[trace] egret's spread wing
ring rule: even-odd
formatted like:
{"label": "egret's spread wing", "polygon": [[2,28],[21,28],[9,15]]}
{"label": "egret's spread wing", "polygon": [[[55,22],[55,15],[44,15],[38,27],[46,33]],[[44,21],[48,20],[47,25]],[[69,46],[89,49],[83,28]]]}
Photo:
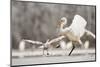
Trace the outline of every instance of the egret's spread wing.
{"label": "egret's spread wing", "polygon": [[42,42],[38,41],[29,40],[25,39],[24,41],[35,44],[44,44]]}
{"label": "egret's spread wing", "polygon": [[80,37],[84,34],[86,25],[87,23],[85,19],[79,15],[75,15],[71,25],[70,28],[71,28],[73,33],[77,36],[81,36]]}

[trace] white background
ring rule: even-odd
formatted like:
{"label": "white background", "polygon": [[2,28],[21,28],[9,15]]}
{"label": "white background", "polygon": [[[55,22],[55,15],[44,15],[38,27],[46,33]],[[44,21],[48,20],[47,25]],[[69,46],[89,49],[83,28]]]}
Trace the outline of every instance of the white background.
{"label": "white background", "polygon": [[[9,67],[10,61],[10,0],[0,0],[0,67]],[[33,66],[36,67],[53,67],[51,66],[56,67],[81,67],[79,66],[83,67],[87,66],[85,67],[100,67],[99,64],[100,66],[100,51],[99,53],[100,49],[100,44],[99,46],[100,42],[100,29],[99,31],[100,27],[99,24],[100,26],[100,0],[35,0],[33,1],[48,2],[54,2],[61,3],[76,4],[83,4],[92,5],[96,5],[97,9],[96,13],[97,12],[96,20],[97,20],[96,26],[97,30],[96,28],[97,34],[96,38],[97,40],[97,45],[96,43],[97,47],[97,60],[96,62],[92,62],[78,63],[61,64],[46,65]],[[26,66],[29,67],[33,67],[31,66]]]}

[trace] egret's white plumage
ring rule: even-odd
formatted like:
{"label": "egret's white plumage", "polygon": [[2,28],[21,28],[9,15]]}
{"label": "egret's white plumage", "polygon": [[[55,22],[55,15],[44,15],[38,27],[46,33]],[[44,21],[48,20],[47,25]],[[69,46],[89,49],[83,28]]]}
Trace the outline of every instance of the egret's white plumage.
{"label": "egret's white plumage", "polygon": [[60,43],[61,48],[64,49],[68,49],[72,48],[73,44],[72,46],[72,41],[71,41],[67,43],[65,41],[61,40]]}
{"label": "egret's white plumage", "polygon": [[60,42],[60,46],[62,49],[66,49],[66,42],[62,40]]}
{"label": "egret's white plumage", "polygon": [[67,22],[67,19],[65,17],[61,18],[60,24],[59,33],[62,35],[66,35],[64,36],[68,37],[69,40],[78,42],[78,43],[82,44],[81,40],[79,39],[85,34],[83,33],[88,33],[89,34],[95,38],[95,35],[91,32],[87,30],[86,30],[85,26],[86,28],[87,23],[85,19],[79,15],[75,15],[71,25],[68,27],[64,28],[64,26]]}
{"label": "egret's white plumage", "polygon": [[[83,48],[84,46],[81,40],[79,39],[85,34],[83,33],[88,33],[86,34],[90,35],[95,38],[95,35],[93,33],[86,29],[86,27],[87,23],[85,19],[79,15],[75,15],[71,25],[68,27],[64,28],[64,25],[67,24],[67,19],[65,17],[61,18],[59,27],[59,31],[60,35],[66,36],[70,41],[78,42]],[[66,48],[63,46],[63,44],[60,45],[64,47],[62,48]],[[88,42],[85,43],[88,44]],[[71,53],[73,51],[72,49]],[[69,56],[71,54],[70,52]],[[87,45],[86,48],[88,47]],[[63,42],[62,41],[62,43],[63,43]],[[74,48],[73,47],[73,49],[74,49]]]}
{"label": "egret's white plumage", "polygon": [[85,28],[87,24],[86,20],[82,17],[79,15],[75,15],[73,20],[72,23],[69,28],[71,28],[71,30],[74,34],[75,36],[82,37],[83,36],[85,32]]}
{"label": "egret's white plumage", "polygon": [[72,41],[68,42],[66,47],[68,48],[66,49],[69,49],[73,47]]}

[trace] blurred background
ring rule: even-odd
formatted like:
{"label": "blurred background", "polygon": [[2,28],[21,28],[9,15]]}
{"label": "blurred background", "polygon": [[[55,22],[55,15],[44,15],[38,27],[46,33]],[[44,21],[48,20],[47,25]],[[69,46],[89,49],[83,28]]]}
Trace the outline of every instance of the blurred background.
{"label": "blurred background", "polygon": [[[95,16],[96,9],[95,11],[95,6],[91,6],[77,5],[61,4],[46,3],[32,2],[15,1],[12,1],[11,4],[11,41],[12,49],[18,49],[19,43],[22,39],[26,39],[40,41],[44,42],[48,39],[52,39],[56,37],[57,35],[56,31],[57,29],[57,23],[60,19],[62,17],[66,17],[68,20],[68,25],[66,26],[70,26],[70,24],[71,24],[74,17],[74,15],[78,14],[82,16],[87,22],[87,24],[86,29],[87,29],[94,33],[95,34],[96,34],[95,29],[96,27],[95,23],[96,25],[95,19],[96,21]],[[88,36],[84,36],[82,39],[82,41],[85,41],[87,39],[89,40],[91,45],[89,46],[91,47],[95,47],[95,40],[93,40],[93,38]],[[26,45],[26,47],[31,47],[30,45]]]}

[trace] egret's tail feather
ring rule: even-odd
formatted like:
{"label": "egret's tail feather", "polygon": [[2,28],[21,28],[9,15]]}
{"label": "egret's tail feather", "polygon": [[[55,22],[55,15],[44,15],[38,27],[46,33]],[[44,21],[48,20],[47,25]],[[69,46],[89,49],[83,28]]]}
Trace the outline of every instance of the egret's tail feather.
{"label": "egret's tail feather", "polygon": [[87,34],[93,36],[91,37],[95,38],[95,36],[91,31],[87,30],[86,31]]}

